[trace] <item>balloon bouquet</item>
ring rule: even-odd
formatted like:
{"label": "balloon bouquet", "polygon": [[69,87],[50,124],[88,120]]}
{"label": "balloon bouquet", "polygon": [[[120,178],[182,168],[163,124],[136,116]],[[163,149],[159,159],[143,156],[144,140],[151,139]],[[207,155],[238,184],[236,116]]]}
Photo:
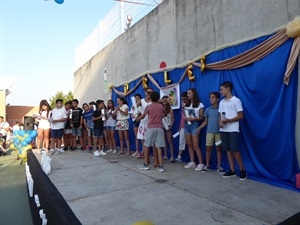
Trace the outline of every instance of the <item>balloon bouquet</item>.
{"label": "balloon bouquet", "polygon": [[33,148],[32,143],[37,135],[37,131],[35,130],[23,131],[25,130],[17,130],[19,131],[14,131],[12,141],[9,147],[12,150],[18,151],[18,157],[22,159],[21,163],[20,164],[27,161],[27,151]]}

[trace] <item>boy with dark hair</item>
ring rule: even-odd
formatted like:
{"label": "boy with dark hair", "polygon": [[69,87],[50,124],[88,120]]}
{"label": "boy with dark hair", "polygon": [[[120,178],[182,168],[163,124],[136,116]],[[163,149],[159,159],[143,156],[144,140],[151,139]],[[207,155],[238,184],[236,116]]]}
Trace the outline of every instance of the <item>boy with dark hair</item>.
{"label": "boy with dark hair", "polygon": [[221,166],[222,153],[221,144],[221,139],[219,129],[219,112],[218,114],[219,107],[220,93],[216,92],[212,92],[209,96],[211,106],[207,108],[206,109],[204,113],[205,120],[202,123],[197,129],[197,132],[200,133],[201,129],[207,126],[206,135],[206,164],[201,171],[203,173],[209,171],[210,167],[210,161],[212,148],[214,144],[215,144],[217,152],[217,171],[221,173],[222,174],[224,174],[224,170]]}
{"label": "boy with dark hair", "polygon": [[[105,155],[108,153],[106,153],[102,150],[101,150],[103,139],[104,127],[104,123],[102,117],[105,117],[105,113],[104,115],[101,110],[104,109],[104,101],[102,100],[97,100],[96,103],[97,108],[96,109],[93,113],[92,118],[93,123],[94,121],[94,132],[93,136],[94,146],[94,156],[98,156]],[[100,150],[97,150],[97,142],[98,144],[98,149]],[[99,144],[98,142],[99,140]]]}
{"label": "boy with dark hair", "polygon": [[80,142],[81,150],[84,150],[83,145],[82,133],[83,119],[83,111],[79,106],[78,108],[78,103],[79,103],[77,99],[73,99],[72,102],[72,107],[71,120],[71,124],[73,139],[73,147],[71,147],[71,151],[74,151],[76,148],[76,137],[77,135]]}
{"label": "boy with dark hair", "polygon": [[64,127],[65,123],[67,120],[67,115],[65,110],[63,107],[63,100],[61,99],[57,99],[56,102],[56,108],[53,109],[51,115],[50,120],[49,118],[51,125],[51,148],[49,154],[50,155],[54,154],[57,155],[63,152],[61,148],[63,133],[64,135]]}
{"label": "boy with dark hair", "polygon": [[137,119],[138,121],[143,119],[144,118],[148,115],[148,128],[145,137],[144,148],[145,146],[144,153],[145,155],[144,160],[144,164],[138,168],[144,170],[149,170],[149,163],[150,159],[149,154],[149,148],[151,147],[156,148],[157,151],[158,163],[159,164],[157,170],[160,172],[164,172],[164,168],[162,162],[162,149],[165,145],[164,132],[162,127],[163,127],[162,119],[165,113],[164,112],[164,108],[162,104],[158,103],[160,96],[158,92],[154,91],[150,96],[152,103],[146,107],[144,112],[143,115],[139,116]]}
{"label": "boy with dark hair", "polygon": [[222,143],[222,150],[227,151],[227,155],[229,162],[230,166],[230,170],[226,171],[226,173],[222,176],[225,178],[236,176],[234,165],[234,157],[239,165],[240,171],[240,180],[247,180],[247,174],[242,161],[242,157],[238,149],[239,125],[239,121],[243,119],[243,112],[242,103],[239,98],[232,95],[233,85],[231,82],[227,81],[220,85],[220,92],[225,98],[220,102],[219,107],[219,121],[220,131]]}

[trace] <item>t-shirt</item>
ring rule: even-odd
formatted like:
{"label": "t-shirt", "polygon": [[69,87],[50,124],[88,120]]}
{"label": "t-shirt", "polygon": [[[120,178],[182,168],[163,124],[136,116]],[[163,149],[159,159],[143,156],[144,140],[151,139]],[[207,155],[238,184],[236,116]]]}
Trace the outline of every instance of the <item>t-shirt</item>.
{"label": "t-shirt", "polygon": [[[67,117],[66,110],[63,108],[56,108],[52,110],[52,117],[51,115],[52,120],[57,120],[66,119]],[[54,123],[51,123],[51,127],[53,130],[57,130],[62,129],[64,128],[65,122],[58,122]]]}
{"label": "t-shirt", "polygon": [[5,129],[9,128],[9,126],[8,122],[4,122],[0,123],[0,132],[3,136],[7,136],[7,131]]}
{"label": "t-shirt", "polygon": [[[50,129],[50,123],[48,119],[45,119],[41,118],[39,121],[39,123],[38,128],[41,129]],[[47,117],[48,118],[47,113],[48,112],[44,110],[40,112],[40,115],[44,117]]]}
{"label": "t-shirt", "polygon": [[93,109],[88,110],[90,111],[86,111],[83,113],[83,117],[86,122],[87,128],[92,129],[94,126],[94,121],[93,123],[92,118],[94,111]]}
{"label": "t-shirt", "polygon": [[[102,120],[102,118],[92,121],[94,122],[94,129],[100,129],[104,128],[104,124]],[[95,118],[97,118],[101,116],[102,114],[101,110],[100,109],[96,109],[93,113],[92,117]]]}
{"label": "t-shirt", "polygon": [[[128,115],[125,115],[119,111],[117,113],[117,120],[124,120],[129,119],[129,112]],[[127,104],[123,104],[120,108],[123,112],[127,109],[128,111],[128,107],[129,108]]]}
{"label": "t-shirt", "polygon": [[[188,114],[189,112],[189,117],[198,118],[199,118],[199,113],[201,108],[204,108],[204,105],[200,102],[198,106],[199,107],[193,108],[193,106],[192,102],[190,106],[185,106],[184,110],[187,110]],[[190,120],[191,124],[196,123],[200,123],[197,121],[191,121]]]}
{"label": "t-shirt", "polygon": [[110,109],[108,110],[106,115],[107,115],[106,127],[115,127],[116,125],[116,119],[113,118],[112,114],[114,111]]}
{"label": "t-shirt", "polygon": [[208,119],[207,130],[206,132],[209,133],[215,133],[213,134],[219,133],[219,111],[218,113],[219,107],[217,106],[218,107],[213,107],[211,106],[207,108],[204,113],[204,117]]}
{"label": "t-shirt", "polygon": [[145,113],[148,114],[148,128],[162,128],[163,125],[162,120],[164,111],[164,107],[162,104],[154,102],[151,103],[153,104],[148,105],[145,109]]}
{"label": "t-shirt", "polygon": [[[148,105],[151,105],[152,102],[151,101],[147,102],[146,101],[144,98],[142,99],[141,100],[141,105],[138,109],[141,114],[144,114],[145,110]],[[141,120],[142,123],[147,124],[148,122],[148,116],[147,114],[143,120]]]}
{"label": "t-shirt", "polygon": [[[225,113],[225,118],[227,119],[231,119],[237,116],[238,114],[238,112],[243,112],[242,103],[237,97],[233,96],[231,99],[227,100],[224,97],[224,99],[220,101],[219,108],[219,112],[221,115],[224,111]],[[222,127],[224,128],[220,128],[220,131],[225,132],[239,132],[239,121],[234,122],[228,123],[227,124]]]}
{"label": "t-shirt", "polygon": [[83,115],[83,111],[82,109],[78,107],[78,108],[72,110],[72,118],[71,123],[73,124],[73,128],[78,128],[81,124],[81,118]]}

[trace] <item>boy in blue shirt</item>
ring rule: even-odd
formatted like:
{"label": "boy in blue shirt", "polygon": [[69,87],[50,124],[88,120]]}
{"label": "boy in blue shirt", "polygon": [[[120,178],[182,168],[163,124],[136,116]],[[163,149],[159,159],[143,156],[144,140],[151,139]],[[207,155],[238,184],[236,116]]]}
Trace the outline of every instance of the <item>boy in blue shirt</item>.
{"label": "boy in blue shirt", "polygon": [[207,108],[206,109],[204,113],[205,120],[202,123],[197,129],[197,132],[200,133],[201,129],[207,126],[206,137],[206,164],[201,171],[203,173],[207,172],[210,168],[210,161],[212,149],[214,144],[216,145],[217,155],[217,163],[218,161],[217,170],[219,173],[224,174],[224,170],[221,166],[222,153],[221,144],[221,139],[219,129],[219,104],[220,94],[217,92],[212,92],[209,96],[211,106]]}

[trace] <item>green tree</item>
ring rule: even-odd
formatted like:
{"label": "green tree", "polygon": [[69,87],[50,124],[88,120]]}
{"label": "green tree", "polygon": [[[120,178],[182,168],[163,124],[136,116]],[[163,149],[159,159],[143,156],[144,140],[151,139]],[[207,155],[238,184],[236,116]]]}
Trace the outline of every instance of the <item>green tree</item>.
{"label": "green tree", "polygon": [[58,91],[54,96],[50,97],[49,102],[51,106],[51,108],[55,108],[56,106],[56,99],[62,99],[64,103],[68,101],[72,101],[74,98],[73,94],[70,90],[67,94],[65,94],[61,91]]}

